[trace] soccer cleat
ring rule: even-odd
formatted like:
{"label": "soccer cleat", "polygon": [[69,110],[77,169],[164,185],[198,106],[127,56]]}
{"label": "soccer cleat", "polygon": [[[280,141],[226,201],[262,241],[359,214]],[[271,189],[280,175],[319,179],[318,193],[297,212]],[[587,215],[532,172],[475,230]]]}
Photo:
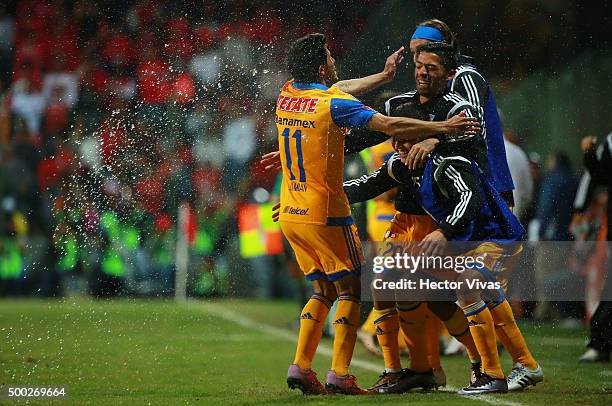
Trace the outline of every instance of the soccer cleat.
{"label": "soccer cleat", "polygon": [[431,370],[423,372],[418,372],[407,368],[402,371],[402,377],[400,381],[400,387],[401,393],[412,389],[418,388],[427,389],[432,389],[436,387],[436,382],[433,371]]}
{"label": "soccer cleat", "polygon": [[369,393],[377,393],[384,394],[397,393],[401,393],[399,384],[401,379],[403,375],[403,371],[397,372],[389,372],[383,371],[376,383],[371,387],[367,389]]}
{"label": "soccer cleat", "polygon": [[592,348],[588,348],[586,352],[578,359],[578,362],[583,363],[591,363],[606,362],[610,362],[610,353],[601,352],[597,350]]}
{"label": "soccer cleat", "polygon": [[458,391],[458,395],[477,395],[491,393],[508,393],[508,384],[505,378],[500,379],[491,377],[485,373],[481,373],[480,377],[473,383],[466,387]]}
{"label": "soccer cleat", "polygon": [[445,387],[447,382],[447,378],[445,373],[442,367],[439,368],[441,369],[437,369],[433,370],[433,374],[435,383],[435,388],[437,389],[441,387]]}
{"label": "soccer cleat", "polygon": [[306,395],[317,395],[326,394],[325,388],[317,378],[315,372],[311,370],[304,370],[295,364],[290,364],[287,374],[287,384],[290,389],[299,389]]}
{"label": "soccer cleat", "polygon": [[361,329],[357,333],[357,338],[368,351],[373,354],[382,357],[382,353],[376,344],[376,340],[375,336]]}
{"label": "soccer cleat", "polygon": [[481,369],[482,364],[480,360],[476,362],[471,362],[471,371],[470,384],[474,383],[479,379],[482,374]]}
{"label": "soccer cleat", "polygon": [[520,363],[515,363],[510,374],[507,379],[509,391],[519,391],[527,388],[530,386],[534,386],[538,383],[543,381],[543,369],[539,366],[534,370],[529,369]]}
{"label": "soccer cleat", "polygon": [[368,391],[358,387],[355,376],[351,375],[339,376],[332,370],[327,372],[325,390],[330,394],[360,395],[368,394]]}
{"label": "soccer cleat", "polygon": [[447,356],[454,355],[459,355],[464,354],[466,350],[464,345],[455,338],[451,337],[445,344],[444,346],[443,355]]}

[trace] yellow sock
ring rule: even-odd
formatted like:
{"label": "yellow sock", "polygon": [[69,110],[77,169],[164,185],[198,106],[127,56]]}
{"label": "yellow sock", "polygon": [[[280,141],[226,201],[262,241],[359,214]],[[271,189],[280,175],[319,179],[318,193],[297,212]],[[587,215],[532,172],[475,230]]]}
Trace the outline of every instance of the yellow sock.
{"label": "yellow sock", "polygon": [[496,345],[495,329],[492,316],[486,304],[482,300],[462,308],[467,318],[469,327],[477,349],[482,361],[482,372],[483,372],[494,378],[500,379],[504,378],[504,374],[501,365]]}
{"label": "yellow sock", "polygon": [[450,335],[457,339],[459,341],[465,346],[468,356],[471,362],[476,362],[480,360],[480,355],[479,355],[468,325],[468,320],[458,306],[449,320],[443,321]]}
{"label": "yellow sock", "polygon": [[373,307],[367,318],[361,327],[361,330],[366,332],[372,335],[376,335],[376,327],[374,324],[375,321],[381,317],[384,313],[383,311],[380,311],[374,308]]}
{"label": "yellow sock", "polygon": [[379,318],[373,322],[376,327],[376,333],[384,358],[385,369],[389,371],[395,371],[399,372],[401,369],[401,362],[399,352],[398,338],[399,332],[399,317],[395,308],[391,309],[387,309],[387,313],[378,310],[378,314],[383,313],[380,318]]}
{"label": "yellow sock", "polygon": [[398,306],[400,321],[400,327],[407,340],[408,347],[410,354],[410,369],[420,372],[423,372],[431,369],[427,354],[427,338],[425,333],[425,329],[427,309],[426,305],[420,303],[412,308],[403,308]]}
{"label": "yellow sock", "polygon": [[425,330],[427,346],[428,360],[430,365],[433,370],[437,370],[441,369],[440,352],[439,340],[441,327],[439,319],[428,309],[426,315],[426,319]]}
{"label": "yellow sock", "polygon": [[400,330],[398,336],[398,344],[400,352],[403,350],[408,349],[408,340],[400,327]]}
{"label": "yellow sock", "polygon": [[314,356],[322,335],[323,325],[332,304],[328,298],[320,295],[314,294],[309,300],[304,307],[301,314],[297,348],[295,358],[293,363],[298,365],[302,369],[310,369]]}
{"label": "yellow sock", "polygon": [[359,326],[359,310],[360,304],[358,298],[348,295],[343,294],[338,297],[337,311],[334,317],[334,336],[332,362],[332,369],[338,376],[343,376],[348,374],[348,370],[355,346],[357,330]]}
{"label": "yellow sock", "polygon": [[501,304],[497,305],[496,303],[490,304],[489,307],[494,323],[497,336],[512,358],[513,362],[519,362],[529,369],[536,369],[538,365],[529,350],[522,334],[515,321],[512,310],[508,301],[504,300]]}

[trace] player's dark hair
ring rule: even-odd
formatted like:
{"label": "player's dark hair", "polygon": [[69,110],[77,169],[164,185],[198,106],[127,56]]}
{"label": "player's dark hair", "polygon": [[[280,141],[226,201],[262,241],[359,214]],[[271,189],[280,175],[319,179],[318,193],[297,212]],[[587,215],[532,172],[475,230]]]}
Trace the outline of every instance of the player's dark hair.
{"label": "player's dark hair", "polygon": [[393,116],[406,117],[416,119],[429,121],[426,113],[421,109],[419,107],[418,103],[412,100],[403,103],[398,106],[394,109]]}
{"label": "player's dark hair", "polygon": [[319,67],[326,64],[327,60],[326,45],[326,38],[324,34],[318,33],[313,33],[300,38],[291,44],[287,61],[288,69],[293,78],[297,82],[318,82],[319,78]]}
{"label": "player's dark hair", "polygon": [[455,45],[456,37],[454,33],[453,33],[448,25],[442,21],[438,19],[429,19],[424,21],[417,24],[417,27],[421,26],[432,27],[437,29],[441,32],[443,39],[444,43],[448,44],[454,47]]}
{"label": "player's dark hair", "polygon": [[417,48],[416,52],[416,56],[423,52],[432,53],[440,57],[441,63],[449,72],[456,69],[458,65],[457,54],[455,48],[448,44],[439,42],[431,42],[422,45]]}

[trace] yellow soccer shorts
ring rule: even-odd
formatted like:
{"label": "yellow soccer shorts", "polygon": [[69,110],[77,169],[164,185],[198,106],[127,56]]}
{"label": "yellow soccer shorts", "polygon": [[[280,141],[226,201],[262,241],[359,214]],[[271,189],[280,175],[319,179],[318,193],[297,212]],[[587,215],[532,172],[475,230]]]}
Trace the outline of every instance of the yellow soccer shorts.
{"label": "yellow soccer shorts", "polygon": [[502,245],[494,242],[483,242],[474,249],[467,252],[464,256],[475,258],[480,257],[484,266],[480,268],[474,268],[490,280],[499,282],[503,295],[506,293],[513,266],[517,263],[519,257],[522,250],[522,245],[520,242],[506,243]]}
{"label": "yellow soccer shorts", "polygon": [[[398,248],[403,252],[408,252],[412,250],[415,244],[423,240],[424,237],[438,228],[437,223],[428,215],[409,214],[400,212],[396,212],[393,218],[389,224],[388,229],[385,235],[384,242],[379,248],[378,256],[385,256],[389,254],[389,249],[394,249]],[[416,296],[414,300],[418,300]],[[391,247],[388,243],[392,244]]]}
{"label": "yellow soccer shorts", "polygon": [[372,241],[383,241],[386,232],[389,228],[390,222],[394,217],[395,212],[394,202],[380,201],[372,201],[367,203],[373,205],[373,210],[368,210],[367,228],[369,239]]}
{"label": "yellow soccer shorts", "polygon": [[361,272],[361,265],[364,260],[361,242],[357,233],[356,225],[337,226],[306,224],[287,222],[281,222],[282,231],[295,253],[297,261],[306,278],[311,281],[325,276],[331,283],[349,274],[359,276]]}
{"label": "yellow soccer shorts", "polygon": [[373,218],[368,220],[368,233],[370,240],[375,241],[382,241],[390,225],[390,221],[394,218],[394,214],[378,214]]}
{"label": "yellow soccer shorts", "polygon": [[406,243],[422,241],[424,237],[438,228],[436,222],[428,215],[419,215],[396,212],[389,225],[387,233],[385,235],[385,241],[390,240],[394,240]]}
{"label": "yellow soccer shorts", "polygon": [[[499,294],[494,300],[503,300],[506,292],[513,267],[517,262],[523,247],[520,242],[512,242],[501,244],[493,242],[483,242],[476,247],[461,255],[474,258],[480,257],[484,266],[474,268],[489,280],[499,282],[501,288]],[[385,236],[385,242],[394,241],[401,245],[422,241],[424,237],[438,228],[434,220],[428,215],[416,215],[397,212],[394,217]],[[423,273],[439,280],[447,280],[452,281],[456,279],[458,275],[455,270],[428,270]]]}

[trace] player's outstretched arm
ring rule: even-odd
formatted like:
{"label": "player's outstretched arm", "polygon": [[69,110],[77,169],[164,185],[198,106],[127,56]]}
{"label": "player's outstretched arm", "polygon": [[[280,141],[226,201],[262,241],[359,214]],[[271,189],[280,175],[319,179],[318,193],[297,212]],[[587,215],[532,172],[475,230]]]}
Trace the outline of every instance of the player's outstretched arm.
{"label": "player's outstretched arm", "polygon": [[398,185],[398,181],[389,174],[388,166],[386,161],[379,169],[368,175],[364,175],[359,178],[348,180],[343,183],[344,190],[350,204],[353,204],[366,201],[374,198],[392,189]]}
{"label": "player's outstretched arm", "polygon": [[411,184],[414,173],[410,170],[402,163],[399,155],[395,153],[377,170],[369,175],[365,175],[359,178],[345,181],[343,184],[344,190],[350,204],[366,201],[374,198],[394,188],[400,184]]}
{"label": "player's outstretched arm", "polygon": [[271,215],[273,222],[279,222],[280,208],[281,205],[279,201],[272,209],[272,215]]}
{"label": "player's outstretched arm", "polygon": [[282,165],[280,157],[280,153],[278,150],[271,152],[265,154],[261,157],[260,162],[265,168],[265,170],[278,171],[282,168]]}
{"label": "player's outstretched arm", "polygon": [[[365,129],[353,129],[346,138],[344,151],[345,155],[355,154],[365,149],[378,144],[387,140],[388,136],[383,133],[373,131]],[[261,155],[260,162],[264,167],[265,170],[275,172],[281,170],[282,166],[280,158],[280,152],[277,150]]]}
{"label": "player's outstretched arm", "polygon": [[334,86],[338,87],[341,90],[354,96],[358,96],[375,89],[393,80],[399,63],[403,60],[404,51],[404,47],[401,47],[387,58],[383,71],[378,73],[361,78],[344,80],[337,82]]}
{"label": "player's outstretched arm", "polygon": [[363,150],[386,141],[389,138],[386,134],[379,132],[372,131],[368,129],[351,129],[351,130],[345,139],[344,153],[347,155],[358,153]]}
{"label": "player's outstretched arm", "polygon": [[375,114],[370,120],[368,124],[368,128],[375,131],[379,131],[391,136],[413,142],[417,142],[440,135],[454,136],[459,135],[474,135],[479,134],[482,128],[478,118],[468,117],[463,113],[452,117],[445,121],[425,121],[404,117],[391,117],[380,114]]}

